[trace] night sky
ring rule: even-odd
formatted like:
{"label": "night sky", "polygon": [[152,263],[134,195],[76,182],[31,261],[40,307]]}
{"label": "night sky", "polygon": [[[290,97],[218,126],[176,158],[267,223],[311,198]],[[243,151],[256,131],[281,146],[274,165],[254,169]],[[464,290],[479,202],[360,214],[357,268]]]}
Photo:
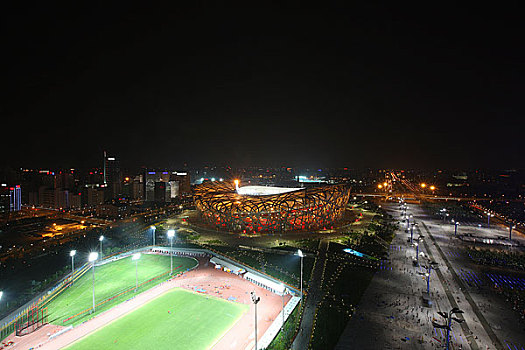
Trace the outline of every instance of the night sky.
{"label": "night sky", "polygon": [[121,159],[124,166],[168,166],[213,164],[222,165],[388,167],[524,168],[524,38],[523,11],[506,1],[505,8],[456,8],[437,2],[435,7],[383,7],[314,9],[200,7],[195,9],[113,6],[54,5],[47,2],[32,5],[22,2],[19,8],[4,8],[2,14],[4,89],[2,107],[2,163],[27,167],[98,166],[104,148]]}

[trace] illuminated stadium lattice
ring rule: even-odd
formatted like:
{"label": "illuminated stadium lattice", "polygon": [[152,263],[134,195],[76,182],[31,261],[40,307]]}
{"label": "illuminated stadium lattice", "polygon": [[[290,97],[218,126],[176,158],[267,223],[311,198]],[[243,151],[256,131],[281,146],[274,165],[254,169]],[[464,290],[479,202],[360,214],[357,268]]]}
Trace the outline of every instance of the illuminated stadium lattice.
{"label": "illuminated stadium lattice", "polygon": [[195,204],[205,221],[218,229],[244,233],[277,232],[295,230],[327,229],[333,227],[334,223],[342,217],[350,195],[349,188],[343,185],[325,186],[311,189],[293,188],[275,188],[270,187],[265,190],[259,186],[249,186],[237,188],[232,184],[221,182],[210,182],[196,186],[194,190]]}

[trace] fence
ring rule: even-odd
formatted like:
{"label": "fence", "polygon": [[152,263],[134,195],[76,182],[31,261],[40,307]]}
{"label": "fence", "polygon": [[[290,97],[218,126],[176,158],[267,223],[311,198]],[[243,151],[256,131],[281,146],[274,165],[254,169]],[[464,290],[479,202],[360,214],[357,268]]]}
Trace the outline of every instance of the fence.
{"label": "fence", "polygon": [[[72,274],[69,274],[61,280],[52,288],[42,295],[34,299],[18,310],[5,321],[0,327],[0,340],[5,339],[10,334],[16,331],[16,324],[32,309],[36,307],[43,307],[59,295],[87,272],[91,266],[91,264],[87,263],[75,270]],[[128,256],[139,250],[149,249],[147,246],[146,248],[136,249],[131,251],[115,253],[104,258],[98,265],[106,263],[106,260],[113,261],[123,257]]]}
{"label": "fence", "polygon": [[[92,264],[86,263],[75,271],[64,278],[46,293],[35,299],[24,307],[1,326],[0,327],[0,340],[2,340],[12,333],[16,331],[17,322],[20,323],[22,318],[29,312],[36,307],[43,308],[85,274],[90,268]],[[216,256],[244,267],[248,270],[274,282],[277,281],[275,278],[261,271],[247,266],[243,263],[207,247],[194,249],[190,248],[173,248],[173,252],[191,255],[191,254],[204,253],[210,256]],[[158,247],[147,246],[124,252],[115,253],[104,258],[96,266],[104,265],[104,264],[127,257],[136,252],[156,249],[171,252],[171,247]],[[134,285],[133,287],[120,292],[113,296],[102,301],[95,305],[95,308],[103,305],[136,289]],[[67,318],[63,321],[64,325],[76,318],[90,311],[91,307]],[[165,276],[170,272],[168,271],[138,285],[138,288]],[[284,283],[296,296],[300,292],[293,286]],[[276,333],[272,336],[268,335],[269,339],[268,344],[274,339]],[[290,312],[285,312],[286,319],[294,308]],[[296,297],[292,298],[295,304]]]}

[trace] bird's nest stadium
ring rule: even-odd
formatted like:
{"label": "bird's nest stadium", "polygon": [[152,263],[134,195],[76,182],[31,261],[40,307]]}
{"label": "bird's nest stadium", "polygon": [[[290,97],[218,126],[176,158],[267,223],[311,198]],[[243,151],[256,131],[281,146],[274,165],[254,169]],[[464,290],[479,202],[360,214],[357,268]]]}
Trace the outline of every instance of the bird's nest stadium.
{"label": "bird's nest stadium", "polygon": [[350,196],[350,188],[344,185],[336,185],[324,186],[310,189],[256,186],[246,186],[242,187],[226,182],[210,182],[197,185],[194,189],[194,197],[196,206],[207,223],[217,229],[235,232],[250,233],[314,230],[331,229],[336,222],[341,219]]}

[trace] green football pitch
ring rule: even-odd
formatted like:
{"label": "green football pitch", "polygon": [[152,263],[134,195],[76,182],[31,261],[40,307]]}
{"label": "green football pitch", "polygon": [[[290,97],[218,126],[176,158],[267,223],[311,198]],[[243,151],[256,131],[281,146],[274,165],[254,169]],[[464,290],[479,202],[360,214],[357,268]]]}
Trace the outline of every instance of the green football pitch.
{"label": "green football pitch", "polygon": [[244,312],[248,310],[248,305],[240,304],[202,295],[181,289],[174,289],[147,303],[135,310],[123,316],[91,334],[77,341],[67,348],[68,350],[101,349],[209,349],[237,322]]}
{"label": "green football pitch", "polygon": [[[135,262],[128,257],[100,266],[95,266],[95,299],[96,305],[121,293],[123,294],[96,307],[97,314],[110,308],[138,293],[142,292],[168,279],[170,268],[170,257],[162,255],[142,254],[137,266],[139,284],[165,273],[163,276],[145,284],[135,292],[136,278],[136,269]],[[47,304],[49,321],[54,324],[61,325],[77,324],[93,316],[89,311],[92,305],[93,276],[90,268],[86,273],[71,286]],[[173,257],[174,274],[185,271],[189,268],[194,267],[197,263],[196,259],[180,257]],[[69,318],[86,310],[88,311],[65,322]]]}

